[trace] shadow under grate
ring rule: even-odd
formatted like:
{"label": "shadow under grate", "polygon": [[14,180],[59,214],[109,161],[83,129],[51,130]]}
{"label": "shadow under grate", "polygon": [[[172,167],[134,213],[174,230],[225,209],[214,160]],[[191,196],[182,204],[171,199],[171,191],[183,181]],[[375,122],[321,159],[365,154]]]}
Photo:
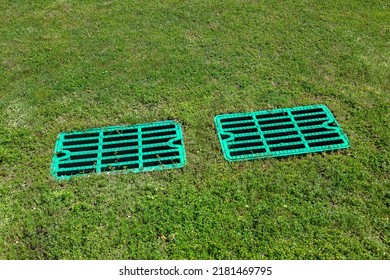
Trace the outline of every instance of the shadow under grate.
{"label": "shadow under grate", "polygon": [[261,111],[255,112],[218,115],[214,119],[223,154],[226,160],[231,161],[249,160],[253,159],[294,155],[325,151],[344,149],[350,146],[348,139],[329,110],[325,105],[313,105],[300,107]]}
{"label": "shadow under grate", "polygon": [[133,172],[148,171],[183,167],[186,162],[185,150],[182,132],[180,125],[174,121],[163,121],[154,123],[129,126],[117,126],[89,129],[89,130],[70,132],[64,132],[60,133],[56,142],[54,154],[52,161],[51,173],[57,179],[68,179],[73,176],[78,175],[83,175],[91,173],[112,172]]}

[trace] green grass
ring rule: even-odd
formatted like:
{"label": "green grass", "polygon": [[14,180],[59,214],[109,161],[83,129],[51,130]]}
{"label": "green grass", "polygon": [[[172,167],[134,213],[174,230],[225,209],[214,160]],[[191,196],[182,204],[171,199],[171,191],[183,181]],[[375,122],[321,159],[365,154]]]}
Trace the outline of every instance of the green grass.
{"label": "green grass", "polygon": [[[5,259],[390,259],[390,245],[390,7],[387,1],[152,1],[48,1],[0,1],[0,258]],[[95,175],[59,182],[50,177],[50,166],[55,141],[59,132],[105,126],[142,123],[176,118],[183,125],[188,164],[184,169],[125,175]],[[213,123],[216,114],[318,104],[327,104],[351,141],[351,148],[342,152],[236,163],[229,163],[223,159]]]}

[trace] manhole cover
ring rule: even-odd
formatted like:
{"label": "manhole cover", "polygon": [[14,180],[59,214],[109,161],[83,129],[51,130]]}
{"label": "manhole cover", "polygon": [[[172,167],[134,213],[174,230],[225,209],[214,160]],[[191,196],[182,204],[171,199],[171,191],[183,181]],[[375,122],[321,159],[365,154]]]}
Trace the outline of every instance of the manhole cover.
{"label": "manhole cover", "polygon": [[52,165],[52,175],[58,179],[69,178],[75,175],[80,175],[92,173],[109,172],[135,172],[175,168],[180,168],[184,166],[186,161],[184,144],[181,128],[179,124],[173,121],[163,121],[154,123],[129,126],[118,126],[106,127],[66,133],[67,132],[60,133],[56,142]]}
{"label": "manhole cover", "polygon": [[219,115],[215,117],[215,123],[225,160],[232,161],[247,160],[259,158],[286,156],[316,152],[344,149],[349,147],[349,141],[346,135],[342,131],[337,122],[329,110],[325,105],[313,105],[300,107],[261,111],[249,113],[243,113]]}

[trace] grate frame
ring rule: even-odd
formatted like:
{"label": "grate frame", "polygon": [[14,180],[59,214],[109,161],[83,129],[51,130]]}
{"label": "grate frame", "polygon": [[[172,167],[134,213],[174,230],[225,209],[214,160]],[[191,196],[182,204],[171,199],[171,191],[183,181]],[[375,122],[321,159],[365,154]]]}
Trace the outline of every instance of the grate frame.
{"label": "grate frame", "polygon": [[72,177],[100,173],[134,173],[185,167],[186,161],[186,156],[183,135],[180,124],[172,120],[124,126],[112,126],[69,132],[60,132],[57,138],[52,159],[51,172],[52,176],[57,180],[68,179]]}
{"label": "grate frame", "polygon": [[216,115],[214,121],[223,155],[226,160],[232,162],[246,160],[252,160],[261,158],[282,157],[312,153],[345,149],[350,147],[350,143],[348,138],[344,133],[328,107],[322,104],[302,106],[290,108],[285,108],[252,112]]}

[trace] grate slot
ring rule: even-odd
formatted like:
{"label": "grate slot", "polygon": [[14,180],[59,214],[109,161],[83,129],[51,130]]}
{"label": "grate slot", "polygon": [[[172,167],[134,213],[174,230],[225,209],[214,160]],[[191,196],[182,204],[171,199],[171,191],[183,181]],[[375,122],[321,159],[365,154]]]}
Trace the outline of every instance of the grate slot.
{"label": "grate slot", "polygon": [[186,160],[181,127],[175,121],[166,121],[157,123],[118,127],[120,126],[91,129],[87,131],[80,131],[60,134],[56,142],[52,165],[52,175],[58,179],[68,179],[73,176],[94,173],[119,171],[124,172],[135,172],[157,170],[169,168],[179,168],[184,166]]}
{"label": "grate slot", "polygon": [[124,142],[120,141],[120,143],[118,140],[118,142],[110,144],[103,144],[103,149],[111,149],[115,148],[126,147],[137,146],[138,144],[138,142],[132,142],[122,141]]}
{"label": "grate slot", "polygon": [[74,141],[76,140],[71,141],[67,142],[69,141],[63,142],[63,146],[70,146],[70,147],[74,146],[78,146],[90,144],[98,144],[99,140],[100,139],[93,139],[89,140],[82,140]]}
{"label": "grate slot", "polygon": [[252,122],[235,122],[231,124],[223,124],[222,127],[226,129],[230,128],[243,127],[251,126],[255,126],[255,124],[252,120]]}
{"label": "grate slot", "polygon": [[175,152],[167,152],[163,153],[157,153],[143,154],[143,158],[144,160],[151,159],[158,159],[162,157],[178,157],[179,155],[179,153]]}
{"label": "grate slot", "polygon": [[142,132],[153,131],[157,130],[170,129],[174,129],[175,127],[175,125],[173,124],[168,124],[170,125],[154,126],[146,127],[142,128]]}
{"label": "grate slot", "polygon": [[[272,147],[280,147],[294,145],[298,144],[297,145],[302,143],[301,139],[300,138],[296,141],[290,142],[283,142],[276,144],[270,144],[267,146]],[[267,143],[268,145],[268,142]]]}
{"label": "grate slot", "polygon": [[72,162],[59,164],[59,167],[62,168],[70,168],[77,167],[92,166],[96,164],[96,161],[74,161]]}
{"label": "grate slot", "polygon": [[165,145],[163,146],[152,146],[147,148],[143,148],[143,152],[148,152],[165,151],[170,151],[175,149],[176,148],[169,146]]}
{"label": "grate slot", "polygon": [[77,160],[84,159],[95,158],[97,157],[97,153],[90,153],[86,154],[75,154],[71,156],[70,157],[71,160]]}
{"label": "grate slot", "polygon": [[301,130],[302,134],[309,134],[314,133],[325,132],[329,132],[329,129],[328,129],[324,127],[317,127],[313,128],[307,128],[303,130]]}
{"label": "grate slot", "polygon": [[138,156],[134,156],[130,157],[121,157],[102,159],[101,163],[103,164],[107,164],[121,162],[133,162],[138,160]]}
{"label": "grate slot", "polygon": [[138,156],[138,153],[132,153],[130,154],[126,154],[118,155],[120,154],[113,155],[102,157],[102,160],[113,159],[118,159],[126,157],[134,157]]}
{"label": "grate slot", "polygon": [[176,134],[176,131],[172,130],[164,130],[166,131],[162,131],[150,133],[143,133],[143,135],[142,135],[144,139],[147,138],[151,138],[163,136],[174,135]]}
{"label": "grate slot", "polygon": [[280,124],[276,125],[262,126],[261,127],[262,131],[269,131],[278,130],[282,130],[290,128],[294,128],[294,125],[292,124]]}
{"label": "grate slot", "polygon": [[220,119],[220,122],[223,123],[235,122],[244,121],[252,120],[252,117],[250,116],[244,116],[242,117],[237,117],[222,119]]}
{"label": "grate slot", "polygon": [[229,151],[233,152],[238,151],[253,150],[258,148],[259,149],[265,149],[265,146],[261,146],[263,147],[251,147],[235,148],[229,149]]}
{"label": "grate slot", "polygon": [[144,163],[151,162],[157,162],[155,161],[160,162],[167,161],[169,160],[174,161],[178,159],[177,157],[167,156],[165,157],[161,157],[153,159],[147,159],[143,161]]}
{"label": "grate slot", "polygon": [[327,118],[326,114],[319,114],[317,115],[306,115],[298,117],[293,118],[298,122],[299,121],[308,120],[322,118],[328,119]]}
{"label": "grate slot", "polygon": [[134,167],[139,167],[139,162],[137,161],[126,161],[122,162],[117,162],[105,164],[102,164],[102,168],[106,167],[118,169],[124,167],[122,168],[128,169]]}
{"label": "grate slot", "polygon": [[234,138],[235,142],[245,141],[256,140],[261,139],[260,135],[256,134],[252,135],[248,135],[237,137]]}
{"label": "grate slot", "polygon": [[68,140],[69,139],[76,139],[85,138],[98,137],[99,135],[99,133],[74,133],[76,134],[66,135],[65,134],[64,139]]}
{"label": "grate slot", "polygon": [[[296,138],[300,136],[300,135],[296,133],[297,134],[291,135],[289,135],[277,137],[269,137],[264,140],[268,141],[266,142],[269,143],[269,141],[280,139],[287,139]],[[299,139],[301,139],[300,137]]]}
{"label": "grate slot", "polygon": [[296,118],[293,119],[298,123],[309,123],[313,121],[320,121],[325,122],[329,120],[329,118],[325,115],[321,114],[322,116],[323,117],[318,117],[302,120],[296,120]]}
{"label": "grate slot", "polygon": [[296,110],[291,110],[291,113],[294,115],[307,114],[311,113],[324,112],[323,108],[314,108],[312,109]]}
{"label": "grate slot", "polygon": [[[67,145],[66,144],[66,149],[76,148],[81,147],[92,147],[98,145],[98,142],[94,143],[77,144]],[[62,143],[62,146],[64,146],[64,143]]]}
{"label": "grate slot", "polygon": [[103,135],[106,136],[122,135],[127,134],[137,134],[137,129],[114,129],[112,130],[111,130],[103,132]]}
{"label": "grate slot", "polygon": [[264,126],[262,125],[272,124],[287,123],[291,121],[289,118],[288,118],[282,117],[284,118],[270,119],[269,119],[261,121],[260,120],[258,121],[259,125]]}
{"label": "grate slot", "polygon": [[94,151],[98,150],[98,146],[82,146],[78,147],[66,147],[66,151],[67,150],[71,152],[79,152],[83,151],[81,152],[88,151]]}
{"label": "grate slot", "polygon": [[275,123],[263,124],[262,123],[261,128],[265,128],[272,127],[270,128],[280,129],[277,127],[287,125],[291,124],[291,120],[289,119],[287,119],[282,122]]}
{"label": "grate slot", "polygon": [[319,120],[314,120],[313,122],[313,120],[297,122],[297,125],[300,127],[315,126],[319,126],[325,124],[323,123],[329,119],[321,119]]}
{"label": "grate slot", "polygon": [[150,139],[146,140],[144,140],[143,139],[142,144],[145,145],[160,143],[165,143],[172,139],[176,138],[174,137],[170,137],[166,138],[160,137],[155,137],[155,138],[148,140]]}
{"label": "grate slot", "polygon": [[[349,147],[349,141],[326,106],[322,105],[307,106],[281,109],[270,111],[262,111],[250,113],[244,113],[221,115],[215,117],[215,123],[224,156],[228,161],[244,160],[268,157],[290,156],[291,155],[322,151],[327,151],[343,149]],[[250,116],[257,122],[256,128],[248,127]],[[224,125],[226,122],[229,126]]]}
{"label": "grate slot", "polygon": [[293,145],[279,146],[274,147],[270,147],[270,150],[273,151],[279,151],[288,150],[301,149],[305,148],[305,145],[303,144],[297,144]]}
{"label": "grate slot", "polygon": [[120,150],[112,150],[107,152],[103,152],[102,155],[102,157],[106,157],[118,155],[125,155],[134,154],[138,154],[138,149],[124,149]]}
{"label": "grate slot", "polygon": [[231,130],[233,129],[225,130],[225,131],[230,133],[237,134],[245,134],[249,133],[258,132],[257,128],[252,128],[248,129],[237,129]]}
{"label": "grate slot", "polygon": [[247,147],[254,147],[263,146],[263,143],[259,141],[255,141],[257,142],[248,142],[236,143],[235,141],[235,144],[230,144],[229,147],[231,149]]}
{"label": "grate slot", "polygon": [[284,143],[297,142],[301,140],[301,138],[299,137],[295,137],[293,138],[281,138],[273,140],[267,140],[267,144],[270,145]]}
{"label": "grate slot", "polygon": [[153,161],[144,162],[144,166],[147,167],[157,166],[162,165],[169,165],[176,164],[180,163],[180,159],[168,159],[170,160]]}
{"label": "grate slot", "polygon": [[320,133],[306,135],[304,136],[306,140],[312,140],[328,138],[338,137],[341,136],[337,133],[331,133],[328,131],[325,132],[320,134]]}
{"label": "grate slot", "polygon": [[[287,115],[283,112],[268,113],[264,113],[258,112],[261,114],[256,115],[256,117],[259,121],[259,119],[270,118],[277,118],[284,117]],[[264,112],[266,112],[265,110]]]}
{"label": "grate slot", "polygon": [[124,170],[128,170],[135,169],[139,167],[139,164],[137,163],[132,163],[128,164],[124,164],[118,165],[112,166],[114,165],[108,165],[102,166],[101,171],[104,172],[111,172]]}
{"label": "grate slot", "polygon": [[72,143],[80,141],[95,140],[97,143],[99,139],[100,138],[94,137],[86,137],[82,138],[78,138],[66,139],[64,137],[64,143]]}
{"label": "grate slot", "polygon": [[[252,129],[256,129],[255,123],[250,125],[243,126],[237,127],[228,127],[230,128],[221,127],[227,132],[238,133],[242,134],[243,133],[251,133]],[[241,132],[242,131],[244,132]],[[248,131],[250,132],[247,132]]]}
{"label": "grate slot", "polygon": [[266,139],[271,138],[279,137],[290,136],[298,135],[298,133],[294,130],[290,130],[288,131],[278,132],[274,133],[274,131],[270,131],[270,133],[264,134],[264,136]]}
{"label": "grate slot", "polygon": [[321,141],[316,140],[312,142],[309,142],[309,146],[312,147],[324,146],[335,145],[342,144],[345,142],[341,139],[335,138],[331,138]]}
{"label": "grate slot", "polygon": [[[84,155],[95,154],[99,155],[98,154],[96,151],[92,150],[93,151],[85,151],[73,152],[72,151],[71,156],[76,155]],[[62,152],[61,152],[57,153],[58,158],[59,157],[63,157],[67,155],[66,154]],[[66,151],[69,149],[65,148],[67,149],[62,149],[62,151]]]}
{"label": "grate slot", "polygon": [[260,149],[243,150],[235,151],[231,151],[230,154],[232,156],[241,156],[246,155],[261,154],[266,152],[266,149],[264,148],[258,148]]}
{"label": "grate slot", "polygon": [[138,139],[138,136],[136,135],[116,135],[116,136],[108,138],[107,137],[103,138],[103,143],[110,142],[119,141],[123,141],[134,140]]}

